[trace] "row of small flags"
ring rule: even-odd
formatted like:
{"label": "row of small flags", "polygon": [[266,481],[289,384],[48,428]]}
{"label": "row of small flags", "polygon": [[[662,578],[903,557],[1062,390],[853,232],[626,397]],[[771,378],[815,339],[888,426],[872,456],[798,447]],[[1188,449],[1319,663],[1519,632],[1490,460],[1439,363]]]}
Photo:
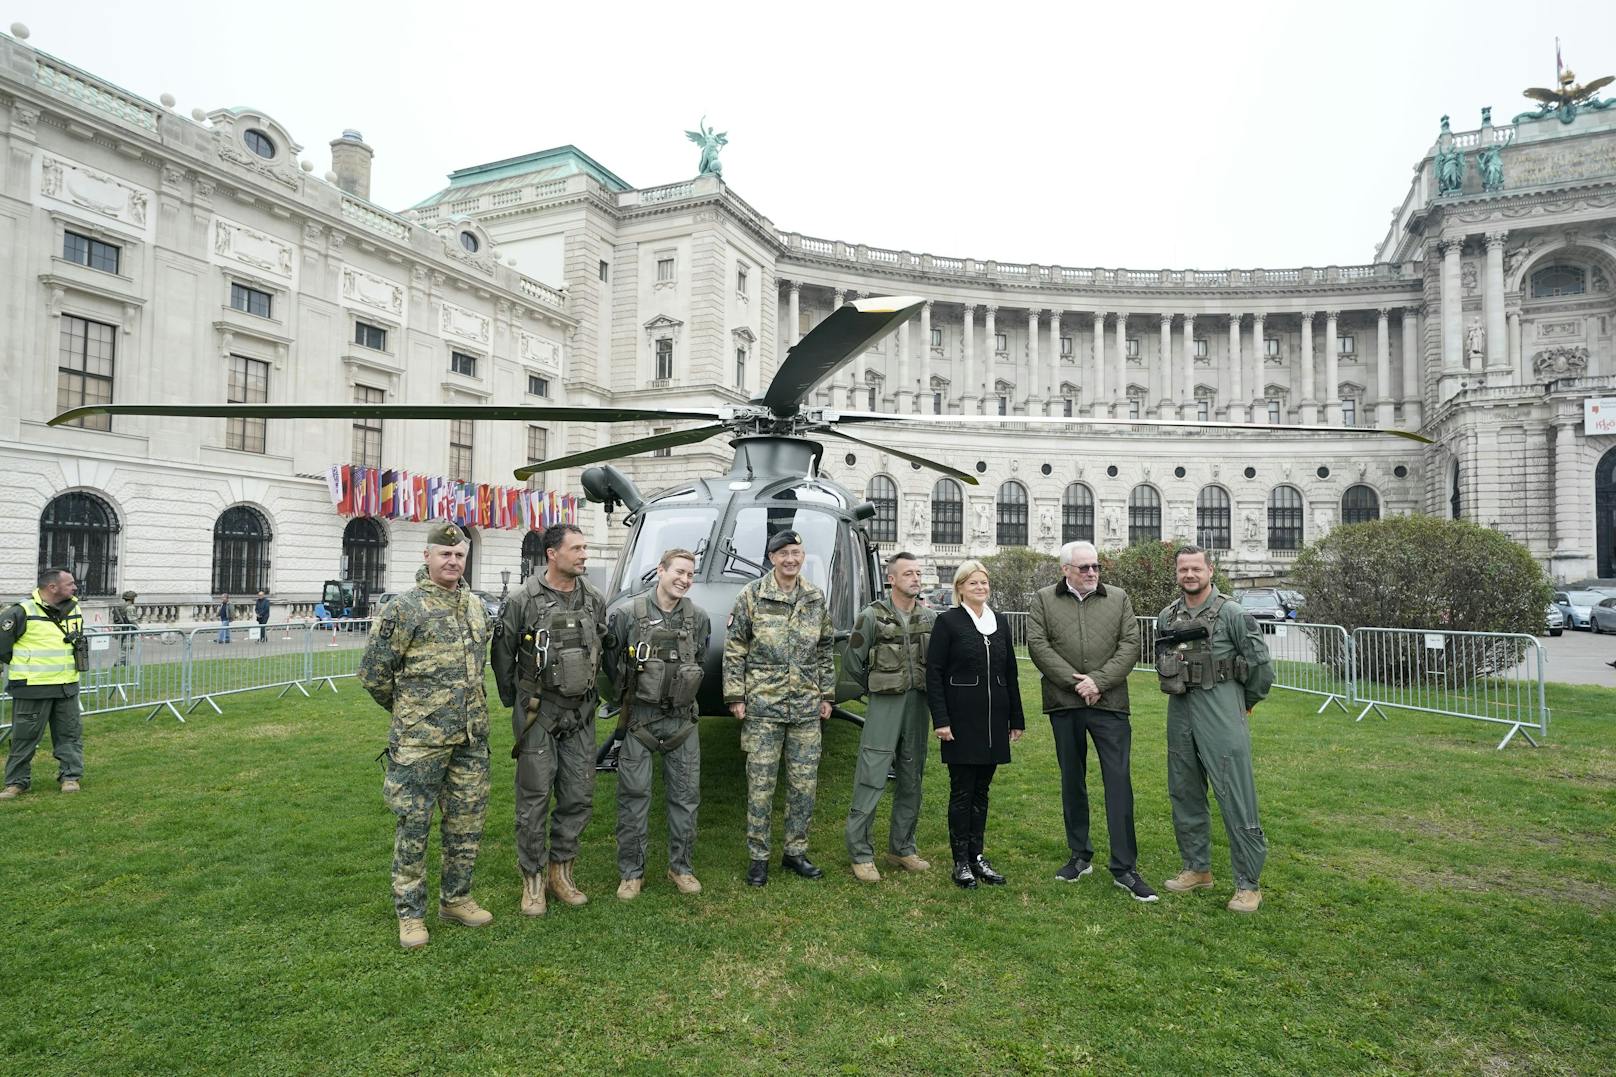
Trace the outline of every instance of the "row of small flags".
{"label": "row of small flags", "polygon": [[541,530],[555,523],[577,523],[579,502],[572,494],[466,482],[393,470],[343,464],[329,466],[327,474],[329,496],[339,515],[377,517],[414,521],[447,520],[464,527]]}

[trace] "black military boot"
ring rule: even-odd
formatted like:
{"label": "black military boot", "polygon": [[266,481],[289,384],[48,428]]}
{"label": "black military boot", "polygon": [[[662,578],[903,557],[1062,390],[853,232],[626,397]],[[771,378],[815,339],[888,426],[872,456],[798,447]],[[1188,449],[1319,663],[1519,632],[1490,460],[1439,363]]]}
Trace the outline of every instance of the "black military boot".
{"label": "black military boot", "polygon": [[768,879],[769,863],[767,859],[752,860],[746,875],[746,884],[753,887],[763,887],[767,885]]}
{"label": "black military boot", "polygon": [[805,854],[801,855],[793,855],[787,854],[782,857],[782,867],[806,879],[820,879],[824,874],[823,870],[814,865]]}
{"label": "black military boot", "polygon": [[951,834],[951,846],[954,864],[952,878],[957,886],[967,889],[976,889],[978,884],[969,859],[967,841],[954,838]]}

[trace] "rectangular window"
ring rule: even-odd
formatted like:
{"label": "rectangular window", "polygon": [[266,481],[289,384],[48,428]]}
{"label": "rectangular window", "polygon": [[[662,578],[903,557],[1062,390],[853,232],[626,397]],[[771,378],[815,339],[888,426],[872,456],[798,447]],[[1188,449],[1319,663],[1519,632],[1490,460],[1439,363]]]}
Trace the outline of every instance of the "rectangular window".
{"label": "rectangular window", "polygon": [[997,414],[1003,416],[1008,414],[1009,402],[1008,394],[999,394],[997,397]]}
{"label": "rectangular window", "polygon": [[1349,398],[1341,400],[1342,424],[1347,427],[1355,427],[1357,423],[1357,403],[1355,399]]}
{"label": "rectangular window", "polygon": [[807,334],[812,329],[811,316],[809,310],[799,310],[798,323],[797,331],[799,338]]}
{"label": "rectangular window", "polygon": [[[231,354],[227,403],[268,403],[269,362]],[[227,420],[225,448],[262,454],[266,451],[266,418],[235,417]]]}
{"label": "rectangular window", "polygon": [[1138,359],[1140,356],[1140,342],[1138,337],[1127,337],[1125,341],[1125,357],[1129,359]]}
{"label": "rectangular window", "polygon": [[939,415],[943,414],[943,393],[939,391],[932,394],[933,414]]}
{"label": "rectangular window", "polygon": [[736,275],[736,290],[743,295],[747,293],[748,279],[748,268],[744,265],[738,265]]}
{"label": "rectangular window", "polygon": [[115,274],[119,272],[121,248],[72,231],[65,231],[63,256],[65,260],[97,270]]}
{"label": "rectangular window", "polygon": [[1265,337],[1264,342],[1264,353],[1266,356],[1277,357],[1280,355],[1280,340],[1276,337]]}
{"label": "rectangular window", "polygon": [[943,330],[940,328],[932,328],[930,331],[930,346],[939,348],[943,346]]}
{"label": "rectangular window", "polygon": [[[353,463],[359,466],[380,468],[382,456],[382,419],[373,417],[356,417],[353,422]],[[382,405],[385,401],[385,390],[357,384],[354,389],[354,403]]]}
{"label": "rectangular window", "polygon": [[736,348],[735,362],[735,387],[740,388],[746,387],[746,363],[747,353],[745,347]]}
{"label": "rectangular window", "polygon": [[1282,411],[1280,402],[1277,400],[1268,400],[1267,405],[1268,423],[1276,425],[1282,423]]}
{"label": "rectangular window", "polygon": [[1071,337],[1062,335],[1059,339],[1059,353],[1062,358],[1071,358],[1073,354],[1073,341]]}
{"label": "rectangular window", "polygon": [[[60,328],[57,394],[57,408],[59,412],[73,407],[112,403],[117,326],[63,314]],[[73,424],[87,429],[110,430],[110,415],[97,415],[76,420]]]}
{"label": "rectangular window", "polygon": [[655,340],[655,367],[654,378],[660,381],[672,380],[673,374],[673,340],[665,337]]}
{"label": "rectangular window", "polygon": [[356,321],[354,343],[360,346],[379,351],[386,351],[386,329],[360,321]]}
{"label": "rectangular window", "polygon": [[476,378],[477,357],[461,352],[451,351],[451,357],[450,372],[471,378]]}
{"label": "rectangular window", "polygon": [[269,293],[239,283],[231,282],[230,304],[233,309],[264,318],[271,317],[272,297]]}
{"label": "rectangular window", "polygon": [[1210,404],[1208,400],[1204,399],[1197,400],[1197,420],[1205,422],[1210,420]]}
{"label": "rectangular window", "polygon": [[657,271],[656,280],[661,283],[675,280],[675,259],[671,258],[658,258],[657,263]]}
{"label": "rectangular window", "polygon": [[[667,458],[671,457],[671,447],[664,447],[654,449],[651,455],[654,458]],[[652,435],[658,435],[670,432],[671,428],[667,427],[661,428],[653,428]]]}
{"label": "rectangular window", "polygon": [[1355,354],[1355,339],[1353,334],[1342,334],[1338,336],[1338,354],[1343,356]]}
{"label": "rectangular window", "polygon": [[995,351],[1001,353],[1007,352],[1008,347],[1006,334],[1000,333],[995,333]]}
{"label": "rectangular window", "polygon": [[1204,360],[1209,357],[1208,342],[1205,338],[1194,338],[1193,353],[1195,359],[1200,360]]}
{"label": "rectangular window", "polygon": [[544,398],[549,396],[549,382],[546,377],[530,373],[527,377],[527,394],[533,396]]}
{"label": "rectangular window", "polygon": [[1067,397],[1062,400],[1062,413],[1063,417],[1070,418],[1074,416],[1074,402],[1072,398]]}
{"label": "rectangular window", "polygon": [[[545,460],[548,456],[548,429],[538,426],[529,426],[527,430],[527,462],[531,464]],[[530,476],[528,483],[529,489],[545,489],[545,474],[541,472]]]}
{"label": "rectangular window", "polygon": [[609,281],[609,263],[604,260],[600,260],[598,264],[598,276],[600,281],[605,282]]}
{"label": "rectangular window", "polygon": [[469,482],[473,473],[474,441],[474,421],[470,419],[450,419],[448,478]]}
{"label": "rectangular window", "polygon": [[878,410],[877,397],[877,387],[871,386],[867,390],[867,410],[872,412]]}
{"label": "rectangular window", "polygon": [[1141,400],[1135,396],[1129,399],[1129,418],[1133,419],[1137,419],[1141,417]]}

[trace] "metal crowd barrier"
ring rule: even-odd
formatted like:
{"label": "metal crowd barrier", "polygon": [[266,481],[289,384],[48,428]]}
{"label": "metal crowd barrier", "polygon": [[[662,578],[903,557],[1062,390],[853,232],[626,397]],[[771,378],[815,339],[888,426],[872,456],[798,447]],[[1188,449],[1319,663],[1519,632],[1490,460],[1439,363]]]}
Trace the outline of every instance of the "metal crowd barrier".
{"label": "metal crowd barrier", "polygon": [[1343,626],[1300,622],[1261,622],[1273,664],[1276,687],[1324,697],[1315,713],[1321,713],[1332,704],[1348,714],[1346,702],[1353,700],[1353,669],[1351,640]]}
{"label": "metal crowd barrier", "polygon": [[323,627],[316,627],[309,648],[309,666],[305,680],[317,689],[322,686],[328,687],[334,692],[338,691],[334,680],[356,677],[359,654],[364,648],[372,623],[372,619],[346,619],[335,622],[325,622]]}
{"label": "metal crowd barrier", "polygon": [[205,703],[217,713],[222,712],[216,699],[227,695],[270,688],[282,688],[278,698],[295,689],[307,697],[310,665],[309,653],[315,632],[309,625],[288,623],[261,625],[251,621],[240,627],[200,627],[188,631],[186,644],[190,660],[185,694],[187,715]]}
{"label": "metal crowd barrier", "polygon": [[1446,715],[1511,726],[1497,747],[1503,749],[1518,732],[1536,747],[1531,730],[1546,738],[1550,713],[1546,703],[1544,651],[1532,635],[1372,628],[1358,628],[1352,634],[1354,701],[1365,705],[1356,720],[1360,721],[1372,711],[1384,718],[1383,706]]}

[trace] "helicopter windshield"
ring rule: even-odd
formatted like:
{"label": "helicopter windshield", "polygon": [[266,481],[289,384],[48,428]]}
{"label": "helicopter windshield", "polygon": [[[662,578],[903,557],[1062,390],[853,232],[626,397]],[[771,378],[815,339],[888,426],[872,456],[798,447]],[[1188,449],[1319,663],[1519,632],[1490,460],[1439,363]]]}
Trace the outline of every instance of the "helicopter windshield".
{"label": "helicopter windshield", "polygon": [[630,560],[618,586],[631,589],[655,569],[664,551],[674,548],[683,548],[696,552],[699,562],[705,559],[705,548],[719,514],[718,508],[711,505],[694,506],[647,507],[632,549],[629,553]]}
{"label": "helicopter windshield", "polygon": [[766,543],[769,537],[783,530],[796,530],[802,537],[805,551],[804,574],[816,586],[828,590],[831,570],[839,552],[837,540],[838,517],[830,513],[788,504],[773,506],[747,506],[736,513],[732,535],[721,548],[725,554],[722,560],[722,579],[749,580],[761,576],[767,569]]}

